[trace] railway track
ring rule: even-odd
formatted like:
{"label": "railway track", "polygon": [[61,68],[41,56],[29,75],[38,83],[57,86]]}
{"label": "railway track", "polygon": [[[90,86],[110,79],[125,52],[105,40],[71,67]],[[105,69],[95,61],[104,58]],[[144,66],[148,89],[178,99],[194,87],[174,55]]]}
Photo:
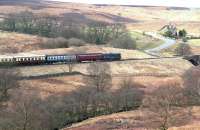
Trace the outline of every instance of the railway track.
{"label": "railway track", "polygon": [[28,66],[26,67],[31,66],[29,67],[36,66],[51,66],[64,64],[68,65],[66,64],[85,64],[92,63],[101,62],[105,63],[116,62],[131,61],[141,61],[150,60],[154,60],[169,59],[173,59],[182,58],[183,60],[183,57],[179,56],[176,56],[172,57],[159,57],[145,58],[134,58],[124,59],[112,61],[94,61],[90,62],[92,61],[84,62],[77,62],[65,63],[61,62],[52,64],[44,64],[32,65],[28,64],[30,65],[15,65],[10,67],[17,67]]}
{"label": "railway track", "polygon": [[[62,63],[58,64],[60,63],[56,64],[46,64],[34,66],[26,66],[24,69],[24,66],[15,66],[15,67],[25,71],[25,75],[22,76],[22,79],[37,79],[50,77],[54,77],[70,75],[83,75],[87,76],[87,74],[84,74],[80,72],[75,72],[69,73],[68,70],[67,70],[63,68],[63,64],[64,66],[66,65]],[[32,68],[31,67],[38,67],[43,67],[47,68],[51,66],[51,67],[55,66],[61,68],[59,69],[63,69],[63,71],[57,71],[54,73],[51,72],[49,73],[28,74],[28,72],[26,75],[26,71],[27,71]],[[150,58],[137,58],[123,59],[119,61],[94,61],[100,63],[101,62],[105,63],[114,62],[119,62],[134,61],[143,61],[150,60],[150,61],[166,59],[181,59],[184,57],[175,56],[173,57],[168,57]],[[139,74],[137,73],[135,74],[115,74],[111,76],[116,77],[122,77],[139,76],[157,76],[161,77],[162,76],[166,77],[167,76],[171,76],[175,74],[173,73],[155,73],[157,74],[151,73],[143,73]],[[75,63],[75,65],[82,64],[86,64],[95,63],[93,62],[82,62],[80,63]]]}

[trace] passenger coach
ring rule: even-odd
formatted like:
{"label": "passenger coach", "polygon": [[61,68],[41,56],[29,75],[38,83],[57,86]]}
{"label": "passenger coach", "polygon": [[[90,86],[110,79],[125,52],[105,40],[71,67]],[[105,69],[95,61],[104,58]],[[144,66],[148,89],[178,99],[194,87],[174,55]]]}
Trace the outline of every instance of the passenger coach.
{"label": "passenger coach", "polygon": [[50,64],[54,63],[65,62],[63,63],[72,62],[76,62],[76,55],[46,55],[46,63],[50,63]]}

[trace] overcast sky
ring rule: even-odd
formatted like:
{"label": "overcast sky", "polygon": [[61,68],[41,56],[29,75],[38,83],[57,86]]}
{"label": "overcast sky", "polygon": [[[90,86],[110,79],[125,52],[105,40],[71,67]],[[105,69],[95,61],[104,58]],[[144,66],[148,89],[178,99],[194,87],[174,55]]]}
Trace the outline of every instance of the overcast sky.
{"label": "overcast sky", "polygon": [[185,7],[200,7],[200,0],[52,0],[50,1],[55,1],[72,2],[82,3],[97,4],[112,4],[129,5],[145,5],[162,6],[168,6]]}

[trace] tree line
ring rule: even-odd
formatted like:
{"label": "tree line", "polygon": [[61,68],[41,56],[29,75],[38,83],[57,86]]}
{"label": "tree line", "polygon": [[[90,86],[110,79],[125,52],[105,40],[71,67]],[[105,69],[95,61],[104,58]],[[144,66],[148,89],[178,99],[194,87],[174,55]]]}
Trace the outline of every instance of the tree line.
{"label": "tree line", "polygon": [[[36,35],[53,38],[58,37],[63,37],[67,39],[72,38],[77,38],[89,43],[101,44],[112,43],[117,47],[126,48],[130,47],[134,49],[136,47],[134,39],[133,40],[123,24],[117,24],[119,23],[114,24],[98,21],[91,22],[90,24],[86,25],[77,24],[71,23],[69,19],[62,18],[53,16],[46,14],[35,14],[32,12],[28,11],[24,11],[22,12],[13,14],[9,14],[5,20],[0,23],[0,26],[1,30],[31,34]],[[116,43],[116,46],[115,43],[117,41],[123,39],[123,43],[126,39],[128,38],[127,42],[125,42],[132,45],[128,45],[130,46],[124,45],[125,46]]]}

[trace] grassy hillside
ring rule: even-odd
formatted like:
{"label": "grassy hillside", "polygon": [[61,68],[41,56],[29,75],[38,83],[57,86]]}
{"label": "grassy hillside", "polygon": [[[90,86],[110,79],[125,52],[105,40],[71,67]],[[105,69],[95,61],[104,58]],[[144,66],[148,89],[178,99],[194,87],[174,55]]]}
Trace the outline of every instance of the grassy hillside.
{"label": "grassy hillside", "polygon": [[40,48],[39,45],[47,40],[47,38],[43,38],[38,36],[29,35],[16,33],[14,32],[10,32],[0,31],[0,54],[10,53],[23,52],[39,49]]}
{"label": "grassy hillside", "polygon": [[[80,123],[75,124],[68,128],[62,129],[63,130],[86,130],[84,129],[90,130],[109,129],[122,130],[120,129],[127,130],[133,129],[136,130],[143,130],[147,129],[150,130],[154,130],[157,128],[150,128],[150,123],[149,125],[150,120],[154,120],[153,119],[145,120],[146,121],[142,120],[147,118],[145,114],[148,111],[144,110],[134,110],[136,111],[125,112],[114,114],[106,116],[102,116],[90,119],[87,120]],[[199,123],[199,120],[196,118],[199,118],[200,115],[198,114],[200,110],[200,108],[198,107],[195,107],[191,108],[191,113],[194,117],[194,121],[186,124],[183,126],[172,127],[168,129],[170,130],[178,130],[187,129],[196,130],[200,129],[200,125],[194,125],[194,122]],[[151,124],[152,126],[154,125],[155,127],[156,123],[156,121],[155,124]]]}
{"label": "grassy hillside", "polygon": [[129,27],[133,29],[137,29],[147,31],[158,30],[170,22],[174,23],[180,28],[184,28],[190,32],[198,33],[199,29],[195,27],[200,25],[199,18],[200,20],[200,9],[175,9],[171,8],[171,9],[164,7],[146,7],[114,6],[106,5],[108,6],[102,6],[82,4],[65,3],[53,2],[40,2],[41,7],[34,9],[30,6],[36,7],[33,2],[26,5],[19,2],[17,5],[13,4],[9,4],[9,2],[6,4],[2,4],[6,2],[0,1],[0,10],[2,17],[7,15],[9,13],[14,13],[26,10],[30,10],[36,13],[47,13],[53,16],[58,16],[61,18],[69,19],[76,23],[82,24],[87,23],[98,20],[112,23],[117,22],[125,23]]}
{"label": "grassy hillside", "polygon": [[132,38],[136,40],[137,49],[142,50],[144,50],[154,48],[164,43],[162,42],[164,41],[157,39],[153,38],[142,34],[142,33],[134,31],[129,32],[131,33],[131,36],[134,37]]}

